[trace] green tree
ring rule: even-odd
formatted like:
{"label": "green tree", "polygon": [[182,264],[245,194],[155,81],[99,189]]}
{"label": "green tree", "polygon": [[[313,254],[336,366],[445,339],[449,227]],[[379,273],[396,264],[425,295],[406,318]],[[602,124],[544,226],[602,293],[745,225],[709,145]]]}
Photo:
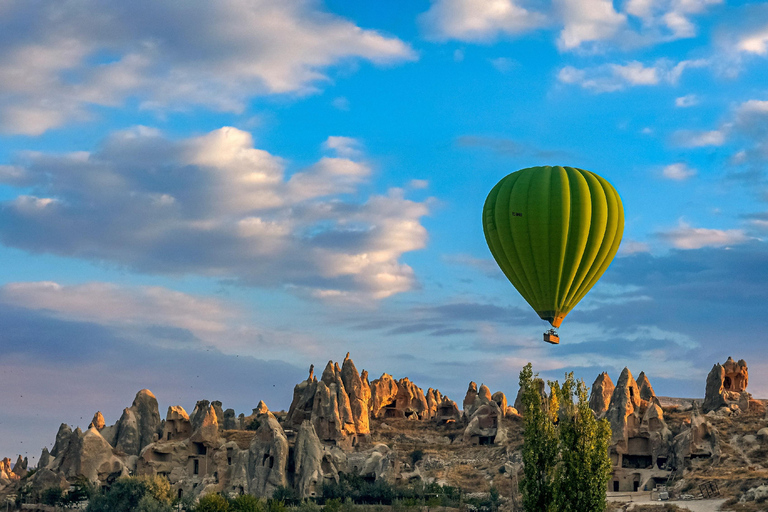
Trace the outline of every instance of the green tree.
{"label": "green tree", "polygon": [[593,512],[604,512],[606,505],[606,485],[610,476],[611,466],[608,449],[611,433],[609,422],[605,419],[598,421],[589,406],[587,387],[582,380],[575,381],[572,372],[567,374],[559,393],[561,406],[558,416],[561,460],[557,471],[558,491],[558,510],[562,512],[578,512],[586,510]]}
{"label": "green tree", "polygon": [[252,495],[248,494],[244,494],[237,497],[230,502],[230,512],[265,512],[266,507],[263,501]]}
{"label": "green tree", "polygon": [[139,478],[145,485],[147,494],[157,501],[157,502],[170,505],[173,501],[171,493],[171,486],[169,480],[163,476],[155,475],[151,476],[147,475]]}
{"label": "green tree", "polygon": [[106,492],[91,496],[86,512],[171,512],[170,485],[166,478],[158,476],[144,476],[142,477],[123,477],[116,480]]}
{"label": "green tree", "polygon": [[46,505],[52,506],[56,506],[60,504],[62,500],[63,492],[61,488],[57,487],[51,487],[44,490],[41,494],[41,502]]}
{"label": "green tree", "polygon": [[533,374],[532,366],[529,362],[520,372],[519,382],[522,393],[521,399],[524,411],[524,440],[523,449],[524,477],[520,483],[523,508],[529,512],[556,512],[556,467],[558,459],[558,433],[553,412],[558,410],[558,398],[556,393],[551,393],[549,400],[542,392],[543,382]]}
{"label": "green tree", "polygon": [[67,508],[79,508],[79,505],[84,502],[89,500],[95,492],[95,488],[85,476],[79,476],[68,492],[61,498],[60,503],[63,506]]}
{"label": "green tree", "polygon": [[567,374],[562,386],[556,381],[549,381],[550,393],[548,398],[544,392],[543,381],[534,376],[530,362],[520,373],[520,382],[524,412],[524,443],[523,447],[524,479],[520,482],[524,509],[528,512],[604,512],[606,505],[606,485],[610,475],[611,465],[608,451],[611,432],[609,423],[605,419],[598,421],[589,407],[587,388],[584,382],[575,380],[572,373]]}
{"label": "green tree", "polygon": [[195,512],[229,512],[230,509],[228,501],[220,494],[208,494],[199,499],[197,506],[195,508]]}

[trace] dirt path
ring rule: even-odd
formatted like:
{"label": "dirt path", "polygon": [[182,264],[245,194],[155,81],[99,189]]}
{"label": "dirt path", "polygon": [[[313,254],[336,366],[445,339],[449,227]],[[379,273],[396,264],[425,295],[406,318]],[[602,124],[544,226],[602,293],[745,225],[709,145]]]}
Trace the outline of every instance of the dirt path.
{"label": "dirt path", "polygon": [[[690,510],[692,512],[716,512],[721,510],[721,506],[727,499],[717,499],[715,500],[699,500],[685,501],[671,500],[663,502],[657,502],[659,501],[640,503],[643,505],[654,505],[663,506],[665,503],[674,504],[682,508]],[[640,504],[635,501],[627,510],[633,510],[635,504]]]}
{"label": "dirt path", "polygon": [[643,505],[662,506],[667,503],[676,505],[694,512],[719,512],[721,506],[727,499],[699,500],[673,500],[663,501],[651,500],[650,492],[626,493],[612,493],[608,492],[608,499],[612,501],[625,502],[630,506],[625,510],[632,510],[637,505]]}

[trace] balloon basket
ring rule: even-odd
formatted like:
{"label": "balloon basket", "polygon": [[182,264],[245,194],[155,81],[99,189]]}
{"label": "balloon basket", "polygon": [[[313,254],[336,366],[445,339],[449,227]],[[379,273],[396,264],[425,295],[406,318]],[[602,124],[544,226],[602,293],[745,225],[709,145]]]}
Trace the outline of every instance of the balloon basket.
{"label": "balloon basket", "polygon": [[559,344],[560,339],[558,333],[553,329],[551,329],[543,333],[543,341],[544,341],[551,344]]}

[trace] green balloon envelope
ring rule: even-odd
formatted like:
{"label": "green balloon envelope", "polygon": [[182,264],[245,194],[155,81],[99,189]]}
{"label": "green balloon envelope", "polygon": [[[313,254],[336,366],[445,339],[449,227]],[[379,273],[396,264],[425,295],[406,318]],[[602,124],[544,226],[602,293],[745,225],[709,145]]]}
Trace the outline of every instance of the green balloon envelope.
{"label": "green balloon envelope", "polygon": [[620,245],[624,227],[624,214],[621,199],[612,185],[593,172],[571,167],[544,166],[523,169],[507,175],[491,190],[484,205],[483,224],[486,241],[497,263],[508,279],[542,319],[549,321],[555,327],[559,327],[563,319],[597,282],[611,263]]}

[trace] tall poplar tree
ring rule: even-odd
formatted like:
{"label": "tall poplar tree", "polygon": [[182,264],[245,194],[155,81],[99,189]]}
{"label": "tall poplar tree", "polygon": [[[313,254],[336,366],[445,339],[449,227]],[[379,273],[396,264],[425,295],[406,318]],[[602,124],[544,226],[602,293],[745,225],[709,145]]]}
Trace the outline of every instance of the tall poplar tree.
{"label": "tall poplar tree", "polygon": [[549,381],[550,393],[548,397],[543,390],[543,382],[535,376],[530,363],[520,372],[521,399],[523,403],[524,431],[523,457],[524,467],[524,477],[520,484],[523,497],[523,508],[527,512],[604,512],[606,505],[606,486],[610,475],[611,467],[608,449],[611,432],[608,420],[597,420],[588,403],[587,388],[583,381],[575,381],[572,373],[567,374],[562,386],[556,381]]}
{"label": "tall poplar tree", "polygon": [[555,423],[556,413],[559,407],[557,394],[553,393],[548,397],[542,393],[543,383],[533,375],[532,366],[529,362],[521,371],[519,381],[522,392],[521,398],[524,411],[524,440],[523,449],[524,477],[521,482],[522,502],[525,511],[556,512],[556,467],[558,456],[558,435]]}

